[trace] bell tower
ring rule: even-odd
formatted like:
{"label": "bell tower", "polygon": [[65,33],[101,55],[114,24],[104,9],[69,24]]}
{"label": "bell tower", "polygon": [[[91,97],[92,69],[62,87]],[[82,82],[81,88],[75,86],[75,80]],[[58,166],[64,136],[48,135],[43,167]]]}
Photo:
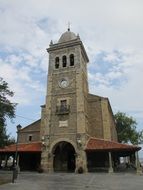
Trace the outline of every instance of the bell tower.
{"label": "bell tower", "polygon": [[[72,165],[72,169],[76,171],[81,166],[86,172],[86,155],[84,149],[85,143],[87,138],[88,128],[87,103],[88,90],[87,73],[87,64],[89,60],[82,42],[80,39],[79,35],[76,35],[68,29],[69,30],[62,34],[58,42],[58,43],[53,44],[52,40],[47,51],[49,54],[49,63],[48,76],[47,87],[46,104],[42,107],[41,128],[41,138],[43,143],[42,158],[41,164],[44,169],[49,171],[58,170],[62,170],[67,171]],[[71,156],[69,149],[71,148],[63,149],[66,147],[72,146],[73,155]],[[64,152],[63,152],[60,158],[60,151],[63,151],[65,150],[65,156],[63,159]],[[72,158],[69,162],[70,157]]]}

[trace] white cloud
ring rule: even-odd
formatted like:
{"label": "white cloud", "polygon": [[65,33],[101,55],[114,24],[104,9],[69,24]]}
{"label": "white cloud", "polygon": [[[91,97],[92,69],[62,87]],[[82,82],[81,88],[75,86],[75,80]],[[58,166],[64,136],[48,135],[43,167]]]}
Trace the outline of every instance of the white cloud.
{"label": "white cloud", "polygon": [[[40,83],[39,79],[34,80],[32,77],[32,71],[30,68],[23,64],[21,67],[18,67],[18,62],[15,62],[15,64],[13,64],[13,60],[22,61],[20,58],[12,55],[9,56],[11,57],[7,57],[6,60],[6,61],[1,59],[0,62],[0,76],[5,79],[8,83],[11,90],[14,91],[15,95],[12,99],[15,102],[23,105],[28,104],[26,105],[33,103],[33,99],[36,99],[39,94],[38,92],[42,92],[44,93],[45,91],[43,85],[41,84]],[[35,92],[36,90],[36,94]],[[7,61],[9,62],[6,62]]]}
{"label": "white cloud", "polygon": [[114,62],[115,63],[119,61],[119,56],[118,58],[117,53],[113,52],[108,53],[106,56],[105,56],[103,60],[106,61],[110,62]]}
{"label": "white cloud", "polygon": [[[130,113],[131,113],[136,117],[141,118],[142,112],[143,114],[143,103],[142,99],[143,95],[143,88],[142,90],[141,85],[143,78],[142,74],[143,72],[143,58],[142,51],[138,50],[138,51],[133,50],[129,51],[129,49],[127,52],[123,52],[124,54],[121,60],[120,61],[122,62],[116,62],[116,67],[113,66],[110,69],[106,74],[99,73],[93,74],[90,73],[89,76],[90,82],[93,78],[95,82],[96,83],[91,83],[91,88],[90,88],[93,93],[99,94],[103,96],[107,96],[110,98],[111,104],[112,105],[113,105],[114,110],[119,111],[117,110],[124,111]],[[119,81],[119,84],[116,83],[116,80]],[[106,59],[106,61],[109,61],[109,59]],[[113,59],[110,59],[112,63]],[[110,57],[108,53],[106,54]],[[118,68],[116,72],[116,68],[117,67]],[[112,52],[111,55],[112,57]]]}

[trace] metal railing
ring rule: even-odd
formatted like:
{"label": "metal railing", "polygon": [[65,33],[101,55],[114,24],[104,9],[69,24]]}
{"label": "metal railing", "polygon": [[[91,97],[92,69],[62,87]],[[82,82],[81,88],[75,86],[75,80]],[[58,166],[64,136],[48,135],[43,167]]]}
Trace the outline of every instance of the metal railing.
{"label": "metal railing", "polygon": [[70,105],[63,105],[65,106],[61,105],[60,106],[56,106],[56,114],[60,114],[58,115],[65,114],[69,114],[70,110]]}

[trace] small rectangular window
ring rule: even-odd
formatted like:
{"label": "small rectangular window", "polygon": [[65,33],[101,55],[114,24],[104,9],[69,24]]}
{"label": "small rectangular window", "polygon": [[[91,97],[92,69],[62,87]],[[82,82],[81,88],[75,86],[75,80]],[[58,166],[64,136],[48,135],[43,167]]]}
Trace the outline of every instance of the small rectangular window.
{"label": "small rectangular window", "polygon": [[28,141],[32,141],[32,135],[29,135],[28,137]]}

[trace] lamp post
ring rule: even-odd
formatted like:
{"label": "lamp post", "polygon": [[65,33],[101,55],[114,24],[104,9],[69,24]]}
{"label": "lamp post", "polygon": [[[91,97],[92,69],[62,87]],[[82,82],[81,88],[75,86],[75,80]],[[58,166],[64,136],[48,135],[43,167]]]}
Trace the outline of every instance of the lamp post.
{"label": "lamp post", "polygon": [[17,179],[18,171],[18,163],[17,159],[18,155],[18,148],[19,136],[19,132],[22,127],[20,124],[16,126],[17,130],[17,134],[16,147],[14,159],[13,175],[12,178],[12,183],[14,183],[14,180]]}

